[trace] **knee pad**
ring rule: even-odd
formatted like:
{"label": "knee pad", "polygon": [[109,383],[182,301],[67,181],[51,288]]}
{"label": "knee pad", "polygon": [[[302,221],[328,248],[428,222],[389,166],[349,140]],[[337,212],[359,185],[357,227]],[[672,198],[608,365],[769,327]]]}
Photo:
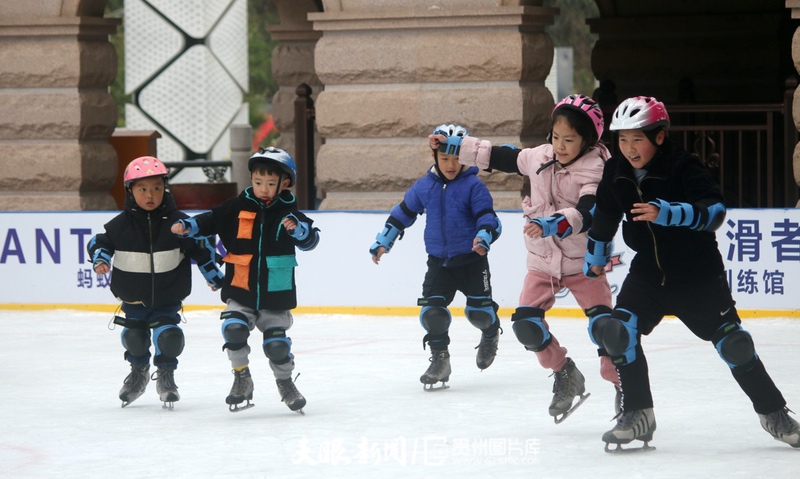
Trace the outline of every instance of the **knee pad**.
{"label": "knee pad", "polygon": [[466,301],[465,314],[469,322],[477,328],[483,331],[489,329],[493,326],[499,324],[496,313],[498,306],[490,297],[480,297],[468,296]]}
{"label": "knee pad", "polygon": [[290,352],[291,346],[291,339],[286,337],[285,330],[281,329],[267,329],[264,333],[264,340],[262,346],[264,352],[268,359],[277,364],[282,364],[292,359],[292,356]]}
{"label": "knee pad", "polygon": [[545,312],[540,308],[521,306],[515,310],[512,316],[512,328],[519,342],[528,350],[536,352],[542,351],[547,348],[552,341],[552,337],[543,322]]}
{"label": "knee pad", "polygon": [[423,339],[423,349],[427,343],[431,343],[432,349],[446,349],[449,344],[449,338],[448,331],[452,320],[450,311],[446,307],[447,305],[444,297],[432,297],[428,298],[420,298],[417,304],[423,306],[420,315],[420,323],[427,332]]}
{"label": "knee pad", "polygon": [[591,341],[602,350],[604,349],[603,338],[605,328],[612,319],[611,318],[612,309],[603,305],[599,305],[586,309],[585,313],[589,319],[588,330]]}
{"label": "knee pad", "polygon": [[153,330],[153,341],[156,347],[156,359],[160,356],[167,358],[177,358],[183,351],[185,343],[184,335],[181,329],[176,325],[164,325]]}
{"label": "knee pad", "polygon": [[126,355],[137,356],[144,356],[149,354],[150,340],[150,333],[149,329],[135,329],[127,328],[122,331],[121,336],[122,345],[128,353]]}
{"label": "knee pad", "polygon": [[631,363],[636,359],[636,347],[638,343],[638,316],[628,310],[622,309],[615,309],[611,314],[611,318],[603,328],[602,344],[616,366],[619,366]]}
{"label": "knee pad", "polygon": [[752,368],[757,360],[757,356],[752,338],[750,333],[741,328],[740,324],[736,323],[726,323],[716,331],[712,338],[712,342],[715,346],[720,356],[732,370],[746,371]]}
{"label": "knee pad", "polygon": [[225,343],[222,350],[228,349],[233,350],[239,350],[246,347],[250,331],[249,324],[245,317],[241,313],[233,312],[224,319],[222,326],[222,333]]}

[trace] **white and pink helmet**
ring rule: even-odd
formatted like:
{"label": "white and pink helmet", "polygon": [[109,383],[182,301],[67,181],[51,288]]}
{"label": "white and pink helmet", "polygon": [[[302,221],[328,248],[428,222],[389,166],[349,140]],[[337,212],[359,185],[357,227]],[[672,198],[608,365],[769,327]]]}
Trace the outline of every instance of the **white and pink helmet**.
{"label": "white and pink helmet", "polygon": [[168,181],[169,174],[167,169],[163,163],[157,158],[150,156],[144,156],[132,160],[128,165],[125,170],[123,179],[125,188],[129,188],[132,182],[147,177],[160,176],[164,177],[165,182]]}
{"label": "white and pink helmet", "polygon": [[613,115],[610,130],[614,131],[623,130],[633,130],[637,129],[646,130],[652,130],[661,127],[668,128],[670,125],[670,120],[665,105],[653,97],[641,96],[637,96],[625,100],[618,106]]}
{"label": "white and pink helmet", "polygon": [[596,136],[586,143],[591,146],[598,142],[602,136],[604,129],[604,119],[602,111],[599,105],[591,98],[582,94],[572,94],[559,101],[555,106],[550,117],[554,117],[558,109],[566,107],[574,109],[585,114],[593,125]]}

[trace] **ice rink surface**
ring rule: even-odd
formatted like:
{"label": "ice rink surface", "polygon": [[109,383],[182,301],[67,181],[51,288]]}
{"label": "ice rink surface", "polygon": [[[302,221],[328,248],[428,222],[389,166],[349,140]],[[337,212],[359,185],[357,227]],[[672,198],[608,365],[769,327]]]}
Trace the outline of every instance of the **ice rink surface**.
{"label": "ice rink surface", "polygon": [[[550,325],[586,377],[590,398],[564,423],[556,425],[547,413],[553,379],[516,340],[507,317],[496,363],[481,373],[474,364],[479,334],[463,317],[455,317],[451,330],[452,373],[449,390],[425,393],[418,379],[428,366],[429,352],[422,349],[422,330],[416,317],[377,317],[334,315],[297,315],[290,333],[296,358],[297,387],[308,399],[304,417],[282,405],[257,333],[251,337],[251,369],[255,383],[254,408],[232,415],[224,401],[233,379],[221,342],[219,310],[185,312],[186,347],[175,375],[181,397],[173,410],[162,409],[152,381],[142,398],[122,410],[117,394],[129,369],[119,339],[120,329],[108,330],[112,314],[74,311],[0,311],[0,359],[0,477],[15,478],[459,478],[711,478],[796,477],[800,462],[800,450],[776,441],[761,429],[754,410],[711,345],[698,340],[676,319],[667,319],[643,342],[650,366],[658,428],[651,443],[657,450],[645,453],[615,455],[604,453],[600,436],[613,426],[613,387],[600,378],[595,349],[587,338],[584,319],[549,319]],[[753,334],[758,352],[789,405],[800,413],[800,319],[749,319],[744,326]]]}

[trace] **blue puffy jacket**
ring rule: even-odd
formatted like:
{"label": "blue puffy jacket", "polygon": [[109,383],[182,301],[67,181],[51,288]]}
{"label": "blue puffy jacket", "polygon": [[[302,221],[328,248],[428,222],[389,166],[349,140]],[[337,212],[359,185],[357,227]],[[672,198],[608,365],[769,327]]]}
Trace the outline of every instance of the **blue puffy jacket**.
{"label": "blue puffy jacket", "polygon": [[501,229],[500,221],[493,209],[493,200],[487,186],[477,177],[478,167],[467,167],[452,181],[444,181],[432,166],[425,176],[419,179],[406,193],[403,201],[392,209],[388,222],[398,227],[401,231],[413,224],[417,216],[426,213],[426,223],[424,238],[427,253],[442,260],[445,265],[453,265],[477,258],[477,254],[472,251],[474,238],[480,229],[485,229],[491,233],[492,242],[499,237]]}

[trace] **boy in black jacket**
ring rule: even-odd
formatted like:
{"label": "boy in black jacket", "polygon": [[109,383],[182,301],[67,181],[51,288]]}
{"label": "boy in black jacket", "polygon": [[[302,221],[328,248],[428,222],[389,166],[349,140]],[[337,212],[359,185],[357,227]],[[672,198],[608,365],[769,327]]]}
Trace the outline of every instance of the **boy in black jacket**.
{"label": "boy in black jacket", "polygon": [[640,336],[649,334],[665,315],[675,315],[699,338],[712,342],[741,388],[749,397],[764,429],[778,440],[800,448],[800,430],[796,421],[787,415],[786,401],[771,379],[756,352],[751,334],[743,329],[728,286],[714,231],[724,222],[725,209],[720,189],[700,160],[671,143],[666,134],[669,118],[664,104],[651,97],[634,97],[623,101],[614,113],[610,129],[617,132],[619,152],[609,160],[597,190],[596,208],[589,234],[585,271],[590,278],[602,274],[611,252],[611,242],[623,217],[623,236],[627,245],[636,252],[612,313],[591,319],[589,329],[592,340],[609,354],[618,370],[623,394],[622,411],[614,428],[602,435],[608,451],[609,444],[625,444],[641,439],[646,449],[656,427],[646,359],[640,341]]}
{"label": "boy in black jacket", "polygon": [[318,229],[312,226],[312,220],[298,210],[295,197],[288,189],[296,182],[296,168],[293,159],[283,149],[271,148],[261,149],[250,158],[248,163],[252,185],[241,192],[238,197],[228,200],[204,213],[173,225],[172,232],[179,235],[199,236],[218,234],[228,254],[223,259],[227,266],[221,297],[228,307],[221,313],[223,337],[235,378],[226,402],[232,412],[252,407],[253,383],[248,366],[250,348],[247,343],[251,331],[256,328],[263,333],[262,347],[275,376],[281,398],[291,410],[301,412],[307,401],[297,390],[291,377],[294,366],[294,356],[291,352],[291,339],[285,335],[294,322],[290,310],[297,306],[294,270],[296,265],[295,247],[305,251],[315,248],[319,240]]}
{"label": "boy in black jacket", "polygon": [[172,408],[174,402],[180,399],[174,380],[174,372],[184,345],[184,335],[179,325],[182,302],[191,292],[191,278],[190,259],[194,259],[212,289],[221,286],[222,274],[215,263],[215,251],[206,238],[194,240],[177,238],[169,230],[175,221],[188,216],[178,210],[170,193],[165,191],[168,175],[166,167],[155,157],[140,157],[130,163],[123,174],[126,196],[125,210],[105,225],[105,232],[94,236],[87,246],[96,274],[108,274],[111,270],[111,291],[122,303],[121,308],[126,318],[116,317],[114,322],[124,327],[121,337],[126,359],[131,365],[131,372],[125,380],[119,395],[123,408],[141,396],[149,380],[151,334],[156,353],[153,362],[157,369],[157,391],[165,407]]}

